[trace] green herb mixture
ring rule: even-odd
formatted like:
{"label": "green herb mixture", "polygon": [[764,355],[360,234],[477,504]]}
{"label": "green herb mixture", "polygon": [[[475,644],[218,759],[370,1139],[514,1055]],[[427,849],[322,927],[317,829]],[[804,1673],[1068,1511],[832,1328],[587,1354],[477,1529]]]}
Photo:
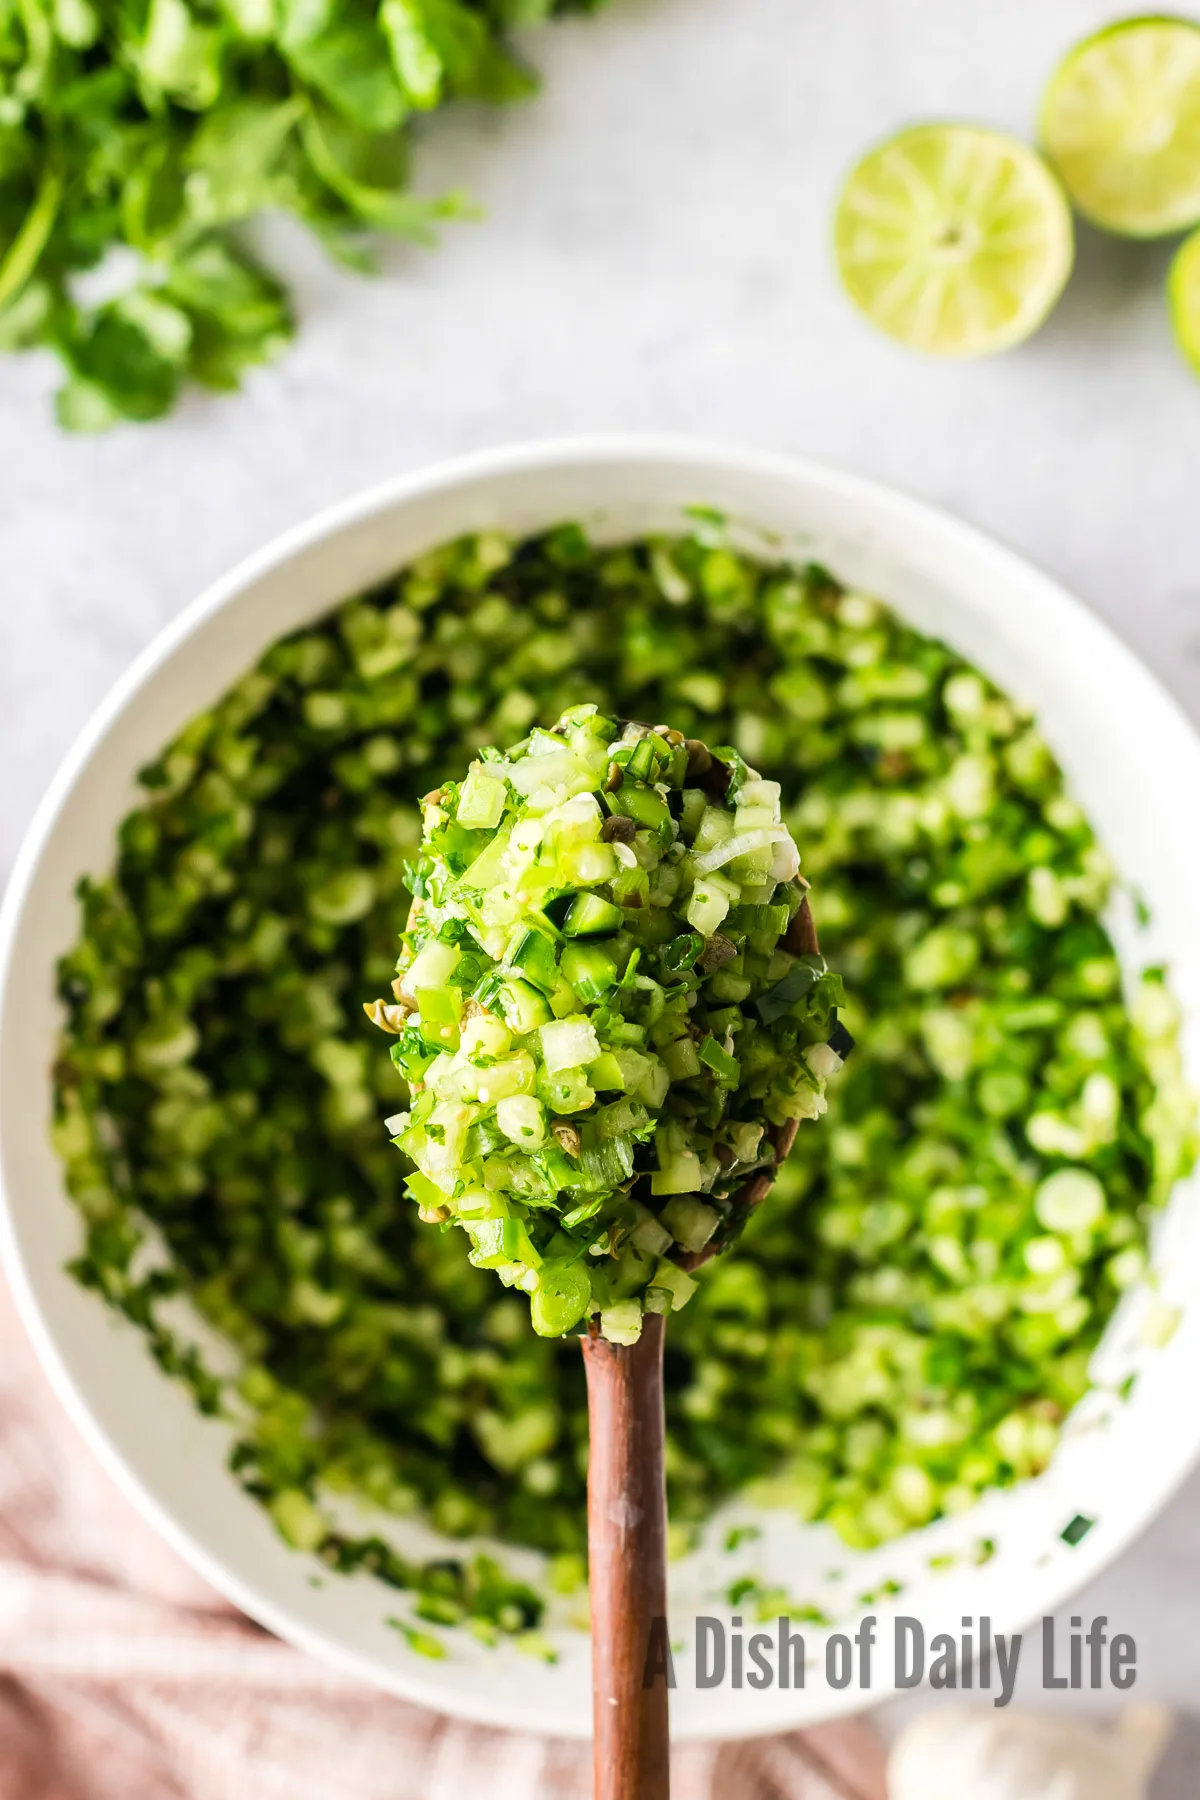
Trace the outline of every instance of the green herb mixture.
{"label": "green herb mixture", "polygon": [[396,1144],[416,1166],[406,1185],[428,1223],[458,1224],[471,1238],[470,1261],[529,1293],[534,1331],[553,1338],[597,1314],[602,1336],[625,1345],[640,1339],[644,1314],[679,1311],[695,1293],[694,1260],[729,1246],[749,1218],[751,1189],[778,1161],[768,1126],[781,1130],[825,1112],[825,1079],[841,1067],[845,1033],[829,1043],[842,986],[816,953],[811,914],[799,883],[800,855],[780,815],[780,784],[763,780],[732,748],[712,750],[670,728],[613,720],[586,702],[503,753],[486,747],[461,781],[447,781],[424,797],[422,844],[407,879],[415,895],[390,1000],[367,1005],[368,1016],[396,1037],[391,1056],[414,1096],[412,1109],[388,1122]]}
{"label": "green herb mixture", "polygon": [[[668,1479],[677,1537],[749,1483],[868,1547],[1043,1468],[1118,1295],[1143,1273],[1148,1217],[1191,1161],[1192,1108],[1181,1082],[1173,1001],[1153,971],[1123,1000],[1119,967],[1101,918],[1110,868],[1030,718],[954,654],[818,568],[768,568],[734,552],[701,516],[694,537],[596,550],[571,526],[516,547],[492,535],[439,550],[313,628],[285,640],[145,771],[146,800],[123,824],[115,875],[82,884],[83,932],[60,970],[67,1020],[58,1066],[56,1139],[87,1234],[76,1272],[145,1331],[154,1356],[238,1428],[233,1468],[292,1543],[416,1589],[422,1618],[521,1633],[536,1624],[540,1602],[484,1557],[412,1567],[365,1524],[357,1537],[330,1523],[329,1496],[556,1553],[555,1581],[579,1580],[585,1533],[586,1398],[578,1346],[534,1335],[526,1302],[468,1264],[453,1233],[421,1226],[382,1121],[405,1106],[405,1091],[362,1007],[391,981],[424,796],[491,743],[508,743],[586,697],[615,716],[664,720],[710,743],[729,743],[774,781],[818,894],[822,946],[845,979],[858,1048],[737,1250],[709,1267],[668,1333]],[[160,1302],[181,1288],[242,1357],[244,1373],[226,1381],[163,1319]]]}
{"label": "green herb mixture", "polygon": [[[293,332],[292,313],[283,287],[248,254],[238,230],[261,211],[285,211],[300,217],[343,264],[370,269],[373,233],[431,243],[437,222],[466,210],[461,194],[428,200],[409,191],[411,125],[449,98],[504,101],[531,93],[536,81],[510,47],[509,30],[564,12],[596,10],[603,0],[382,0],[379,5],[338,0],[0,0],[0,351],[45,346],[57,352],[68,373],[57,400],[60,423],[75,430],[100,430],[119,420],[150,420],[168,413],[188,380],[212,389],[236,388],[246,367],[272,357]],[[115,253],[133,265],[102,272],[112,298],[90,301],[76,279]]]}

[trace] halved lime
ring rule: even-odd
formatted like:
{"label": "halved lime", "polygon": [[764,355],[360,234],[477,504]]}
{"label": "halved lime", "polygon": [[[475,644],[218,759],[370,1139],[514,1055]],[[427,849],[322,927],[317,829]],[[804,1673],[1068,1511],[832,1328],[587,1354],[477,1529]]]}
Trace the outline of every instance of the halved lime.
{"label": "halved lime", "polygon": [[839,199],[835,222],[835,248],[839,272],[849,296],[877,327],[908,346],[932,355],[965,358],[1005,350],[1025,340],[1040,326],[1061,294],[1073,262],[1073,233],[1069,207],[1058,183],[1035,151],[1002,133],[969,125],[929,124],[909,128],[869,152],[851,173]]}
{"label": "halved lime", "polygon": [[1076,46],[1058,67],[1043,97],[1039,126],[1042,145],[1079,210],[1101,228],[1119,235],[1141,238],[1164,236],[1200,222],[1200,24],[1177,18],[1143,17],[1118,22]]}
{"label": "halved lime", "polygon": [[1200,230],[1187,239],[1175,256],[1168,278],[1168,304],[1174,332],[1184,355],[1200,374]]}

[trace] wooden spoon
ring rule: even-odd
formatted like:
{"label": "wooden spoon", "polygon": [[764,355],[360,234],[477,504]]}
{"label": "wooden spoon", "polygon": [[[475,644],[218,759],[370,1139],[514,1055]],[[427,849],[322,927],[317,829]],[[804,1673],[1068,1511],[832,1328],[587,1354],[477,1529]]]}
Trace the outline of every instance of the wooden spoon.
{"label": "wooden spoon", "polygon": [[[666,1633],[667,1604],[663,1373],[664,1315],[646,1315],[638,1342],[625,1347],[601,1338],[595,1319],[581,1340],[588,1389],[590,1444],[588,1483],[588,1525],[594,1717],[594,1800],[669,1800],[669,1737],[668,1690],[664,1674],[648,1680],[653,1630]],[[761,1204],[795,1141],[797,1121],[766,1131],[775,1153],[775,1165],[752,1175],[734,1195],[733,1206],[750,1210]],[[805,897],[782,944],[795,954],[820,954],[811,908]],[[676,1259],[689,1271],[711,1258],[714,1248]]]}

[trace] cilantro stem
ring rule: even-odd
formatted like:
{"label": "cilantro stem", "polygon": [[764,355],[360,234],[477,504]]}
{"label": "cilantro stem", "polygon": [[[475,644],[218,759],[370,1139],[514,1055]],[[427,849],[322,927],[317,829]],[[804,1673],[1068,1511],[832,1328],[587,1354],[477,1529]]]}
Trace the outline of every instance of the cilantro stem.
{"label": "cilantro stem", "polygon": [[61,174],[51,165],[46,168],[34,201],[0,266],[0,312],[22,291],[34,272],[52,231],[62,199],[64,186]]}

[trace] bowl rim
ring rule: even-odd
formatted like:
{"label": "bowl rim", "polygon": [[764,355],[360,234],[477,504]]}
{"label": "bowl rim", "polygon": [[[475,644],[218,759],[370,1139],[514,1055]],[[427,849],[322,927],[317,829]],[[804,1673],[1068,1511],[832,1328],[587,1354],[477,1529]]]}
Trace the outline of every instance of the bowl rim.
{"label": "bowl rim", "polygon": [[[203,589],[143,647],[94,709],[57,768],[26,830],[0,903],[0,1043],[6,1035],[13,963],[30,887],[68,796],[101,740],[160,667],[198,628],[268,572],[369,518],[479,480],[567,467],[585,469],[639,462],[669,463],[681,469],[809,485],[865,511],[888,527],[927,534],[947,548],[983,560],[1001,579],[1035,585],[1050,607],[1156,691],[1170,728],[1182,729],[1195,744],[1197,734],[1182,707],[1117,632],[1058,581],[998,538],[921,499],[823,461],[690,435],[630,431],[542,437],[477,449],[394,475],[333,502],[273,537]],[[369,1655],[303,1623],[232,1570],[159,1500],[112,1440],[88,1404],[49,1323],[19,1243],[11,1201],[0,1164],[0,1259],[21,1319],[60,1402],[109,1476],[175,1551],[223,1596],[283,1639],[344,1673],[442,1713],[487,1725],[564,1735],[564,1726],[539,1707],[514,1723],[510,1708],[472,1702],[463,1685],[447,1686],[410,1667],[387,1681]],[[1199,1445],[1123,1526],[1071,1565],[1069,1579],[1046,1598],[1055,1607],[1121,1554],[1179,1489],[1200,1450]],[[885,1695],[869,1691],[833,1696],[824,1718],[876,1705]],[[747,1724],[744,1730],[721,1729],[722,1739],[749,1738],[779,1727]],[[701,1724],[678,1736],[695,1742],[709,1736]]]}

